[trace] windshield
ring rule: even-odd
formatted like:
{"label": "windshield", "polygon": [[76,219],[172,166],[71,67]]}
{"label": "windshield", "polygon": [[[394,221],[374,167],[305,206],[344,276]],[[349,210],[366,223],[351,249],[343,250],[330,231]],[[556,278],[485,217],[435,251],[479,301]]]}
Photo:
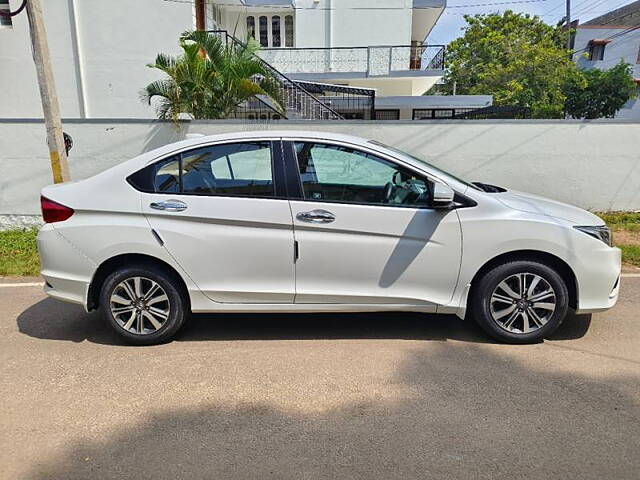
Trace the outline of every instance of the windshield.
{"label": "windshield", "polygon": [[382,147],[395,153],[401,156],[407,157],[411,159],[415,160],[428,166],[430,170],[434,171],[437,175],[442,177],[445,179],[447,178],[452,179],[466,186],[475,190],[482,191],[479,187],[437,167],[422,159],[406,152],[379,142],[375,140],[369,140],[369,143]]}

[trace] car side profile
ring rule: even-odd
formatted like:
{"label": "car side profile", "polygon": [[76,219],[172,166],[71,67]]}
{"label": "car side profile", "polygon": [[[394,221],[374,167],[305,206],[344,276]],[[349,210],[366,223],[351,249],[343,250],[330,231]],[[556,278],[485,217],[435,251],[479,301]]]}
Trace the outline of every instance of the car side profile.
{"label": "car side profile", "polygon": [[552,333],[562,322],[569,308],[583,314],[612,308],[618,298],[621,258],[602,219],[584,210],[548,199],[480,183],[467,183],[415,157],[375,141],[331,133],[302,131],[257,131],[196,138],[161,147],[82,181],[44,187],[41,200],[44,222],[37,239],[47,295],[83,305],[87,311],[101,309],[108,324],[125,340],[134,344],[152,344],[171,340],[191,312],[334,312],[407,311],[450,314],[475,319],[490,336],[509,343],[537,342]]}

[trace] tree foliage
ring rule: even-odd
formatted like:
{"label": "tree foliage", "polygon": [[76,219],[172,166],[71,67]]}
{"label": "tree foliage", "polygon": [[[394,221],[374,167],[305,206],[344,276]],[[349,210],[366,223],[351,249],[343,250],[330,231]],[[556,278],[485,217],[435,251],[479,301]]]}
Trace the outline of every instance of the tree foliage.
{"label": "tree foliage", "polygon": [[156,99],[156,110],[158,118],[177,121],[181,114],[186,114],[194,119],[218,119],[227,117],[239,104],[258,95],[269,96],[282,112],[282,101],[278,84],[256,56],[259,46],[254,40],[248,41],[246,45],[225,44],[218,36],[201,31],[184,32],[179,40],[182,54],[176,57],[164,54],[158,54],[154,63],[147,66],[165,72],[166,78],[150,83],[141,92],[141,100],[150,105]]}
{"label": "tree foliage", "polygon": [[464,16],[468,24],[463,36],[450,43],[447,53],[447,71],[445,75],[443,89],[444,93],[451,94],[456,83],[456,94],[480,94],[493,95],[495,105],[510,105],[530,108],[532,116],[538,118],[563,118],[566,95],[564,85],[567,79],[579,76],[575,64],[569,59],[569,53],[565,48],[567,34],[558,27],[547,25],[539,18],[507,10],[502,14]]}
{"label": "tree foliage", "polygon": [[570,79],[565,85],[566,105],[566,113],[573,118],[585,118],[589,119],[602,118],[612,118],[628,100],[634,97],[637,88],[632,76],[632,70],[630,65],[622,62],[608,70],[590,69],[581,71],[579,77]]}

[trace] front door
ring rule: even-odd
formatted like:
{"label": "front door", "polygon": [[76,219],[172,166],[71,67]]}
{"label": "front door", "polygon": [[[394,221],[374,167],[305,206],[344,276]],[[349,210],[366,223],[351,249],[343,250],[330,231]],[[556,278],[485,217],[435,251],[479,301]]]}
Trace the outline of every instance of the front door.
{"label": "front door", "polygon": [[461,260],[461,230],[456,210],[435,210],[427,207],[431,181],[412,170],[373,154],[341,145],[306,141],[295,141],[284,145],[296,159],[299,167],[303,198],[291,200],[295,238],[298,244],[298,256],[296,266],[296,303],[330,303],[422,305],[428,310],[449,302],[456,284]]}
{"label": "front door", "polygon": [[253,141],[248,142],[220,144],[194,149],[152,165],[153,193],[143,193],[142,207],[151,225],[158,233],[170,253],[205,294],[213,301],[235,303],[293,303],[295,290],[294,277],[294,245],[290,207],[284,195],[276,195],[276,171],[280,170],[280,142]]}

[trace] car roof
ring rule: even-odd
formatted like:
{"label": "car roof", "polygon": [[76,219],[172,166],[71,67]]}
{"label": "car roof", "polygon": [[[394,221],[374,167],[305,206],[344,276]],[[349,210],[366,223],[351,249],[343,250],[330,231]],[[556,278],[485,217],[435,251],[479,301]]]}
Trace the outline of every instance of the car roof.
{"label": "car roof", "polygon": [[304,130],[252,130],[250,131],[242,131],[228,132],[221,134],[193,137],[179,143],[181,148],[185,146],[201,144],[230,139],[272,138],[299,138],[297,137],[342,141],[350,143],[363,144],[367,143],[368,139],[351,135],[332,132]]}

